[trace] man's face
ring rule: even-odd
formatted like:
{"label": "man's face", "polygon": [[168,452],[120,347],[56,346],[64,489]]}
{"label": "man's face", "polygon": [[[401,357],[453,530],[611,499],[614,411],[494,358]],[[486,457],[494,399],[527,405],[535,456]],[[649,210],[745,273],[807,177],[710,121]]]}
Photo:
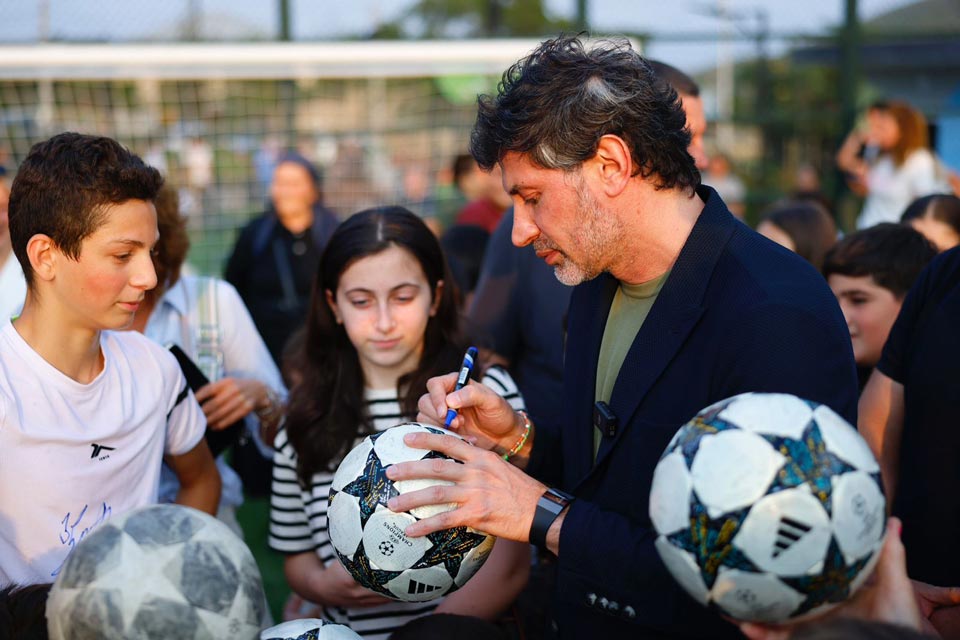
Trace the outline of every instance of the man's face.
{"label": "man's face", "polygon": [[897,298],[890,290],[879,286],[871,276],[848,276],[832,273],[828,278],[828,283],[839,303],[848,327],[857,364],[866,367],[873,367],[878,363],[885,343],[902,305],[902,300]]}
{"label": "man's face", "polygon": [[686,117],[686,125],[691,135],[691,141],[688,147],[688,152],[693,158],[698,170],[703,171],[708,167],[708,158],[704,148],[704,137],[707,127],[703,105],[701,98],[688,95],[681,95],[681,101]]}
{"label": "man's face", "polygon": [[534,165],[523,155],[512,152],[505,155],[501,162],[504,188],[513,198],[514,210],[513,243],[517,246],[525,246],[532,243],[538,256],[554,268],[556,277],[565,285],[573,286],[595,277],[604,271],[616,254],[617,241],[620,231],[616,218],[604,209],[592,194],[589,186],[582,173],[540,168]]}
{"label": "man's face", "polygon": [[91,330],[113,329],[117,330],[127,328],[132,322],[146,291],[153,288],[157,283],[151,252],[158,239],[156,211],[152,203],[140,200],[130,200],[110,207],[106,215],[106,222],[82,241],[80,256],[75,260],[54,248],[54,276],[50,283],[54,298],[64,319],[75,326]]}

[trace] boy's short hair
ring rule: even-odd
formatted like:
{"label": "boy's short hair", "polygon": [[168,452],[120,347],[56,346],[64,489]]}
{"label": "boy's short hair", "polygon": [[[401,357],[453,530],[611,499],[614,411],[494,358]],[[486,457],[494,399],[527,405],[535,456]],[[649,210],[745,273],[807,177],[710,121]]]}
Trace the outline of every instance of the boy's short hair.
{"label": "boy's short hair", "polygon": [[822,270],[825,279],[834,274],[854,277],[871,276],[877,285],[892,292],[897,299],[903,298],[925,266],[934,258],[938,251],[924,236],[909,226],[893,223],[884,223],[852,233],[841,240],[826,254]]}
{"label": "boy's short hair", "polygon": [[164,179],[157,170],[148,166],[137,156],[110,138],[72,133],[63,133],[34,145],[18,170],[11,189],[9,208],[9,225],[13,250],[21,265],[28,287],[33,286],[33,273],[27,253],[27,244],[34,235],[43,234],[49,236],[60,251],[76,260],[80,256],[82,241],[104,224],[106,211],[109,206],[132,200],[154,201]]}

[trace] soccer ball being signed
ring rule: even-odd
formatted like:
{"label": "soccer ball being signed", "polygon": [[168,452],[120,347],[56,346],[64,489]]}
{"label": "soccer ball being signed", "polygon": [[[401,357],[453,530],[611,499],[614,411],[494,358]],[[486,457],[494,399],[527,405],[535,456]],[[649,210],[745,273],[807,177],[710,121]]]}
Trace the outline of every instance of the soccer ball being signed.
{"label": "soccer ball being signed", "polygon": [[678,431],[655,468],[650,499],[650,516],[657,533],[656,547],[663,561],[678,583],[699,602],[739,620],[773,622],[816,615],[849,597],[870,574],[885,536],[885,502],[877,461],[858,432],[830,408],[786,394],[748,393],[725,400],[706,408]]}
{"label": "soccer ball being signed", "polygon": [[404,533],[405,528],[418,520],[452,509],[454,505],[433,505],[415,508],[408,513],[396,513],[387,508],[386,503],[391,497],[431,486],[442,481],[424,479],[393,482],[386,477],[385,471],[390,465],[400,462],[447,457],[441,453],[411,448],[402,441],[405,434],[419,431],[460,436],[440,428],[414,423],[405,423],[367,437],[343,459],[334,477],[329,496],[328,519],[330,539],[343,566],[363,586],[393,599],[415,602],[431,600],[456,590],[476,573],[489,554],[495,541],[494,537],[463,526],[413,538]]}

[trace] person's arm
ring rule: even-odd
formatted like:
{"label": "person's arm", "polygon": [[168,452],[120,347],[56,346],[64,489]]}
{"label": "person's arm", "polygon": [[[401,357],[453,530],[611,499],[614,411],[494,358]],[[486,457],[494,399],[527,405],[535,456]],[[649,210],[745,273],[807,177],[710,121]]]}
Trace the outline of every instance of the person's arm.
{"label": "person's arm", "polygon": [[879,461],[888,506],[892,505],[898,476],[900,443],[902,439],[904,412],[904,386],[880,371],[874,369],[860,398],[858,429]]}
{"label": "person's arm", "polygon": [[254,438],[263,435],[266,446],[272,446],[272,440],[283,414],[287,392],[278,369],[241,298],[234,287],[228,283],[219,281],[216,287],[222,338],[223,362],[225,377],[199,390],[197,395],[212,430],[223,428],[242,418],[247,418],[250,431]]}
{"label": "person's arm", "polygon": [[436,613],[448,613],[476,617],[493,620],[509,607],[526,584],[530,570],[530,545],[506,540],[498,540],[488,559],[475,576],[468,581],[463,587],[446,597],[436,610]]}
{"label": "person's arm", "polygon": [[182,455],[166,455],[164,460],[177,476],[180,486],[175,502],[182,505],[192,507],[215,516],[218,510],[221,488],[221,477],[205,440],[201,440],[193,449]]}
{"label": "person's arm", "polygon": [[369,607],[389,603],[389,599],[365,588],[354,580],[338,561],[331,562],[325,568],[314,550],[285,557],[284,572],[291,589],[305,599],[322,605],[342,607]]}
{"label": "person's arm", "polygon": [[846,137],[836,155],[836,163],[839,169],[848,175],[847,185],[858,195],[865,196],[867,192],[866,177],[868,166],[858,155],[865,142],[865,137],[859,130],[854,129]]}

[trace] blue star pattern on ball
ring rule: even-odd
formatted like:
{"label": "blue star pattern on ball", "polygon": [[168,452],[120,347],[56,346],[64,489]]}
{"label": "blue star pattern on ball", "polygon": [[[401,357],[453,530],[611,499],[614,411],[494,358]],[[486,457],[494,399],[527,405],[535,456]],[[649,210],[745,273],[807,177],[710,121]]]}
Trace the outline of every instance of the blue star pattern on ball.
{"label": "blue star pattern on ball", "polygon": [[693,554],[700,569],[704,583],[708,588],[712,587],[717,577],[718,568],[722,565],[747,571],[758,571],[757,567],[740,551],[732,543],[733,538],[749,511],[749,508],[726,514],[716,519],[710,519],[704,507],[694,498],[691,505],[690,526],[668,537],[673,544]]}
{"label": "blue star pattern on ball", "polygon": [[349,559],[335,549],[338,556],[344,567],[357,582],[369,589],[388,597],[394,597],[383,585],[400,575],[404,571],[386,571],[372,567],[361,540],[353,560]]}
{"label": "blue star pattern on ball", "polygon": [[658,535],[657,548],[668,570],[690,594],[708,606],[738,619],[777,622],[820,611],[846,599],[875,561],[882,541],[885,502],[876,463],[856,430],[827,407],[787,394],[749,393],[713,404],[680,428],[658,464],[650,501],[650,518]]}
{"label": "blue star pattern on ball", "polygon": [[771,492],[806,484],[830,514],[831,478],[856,469],[828,450],[817,423],[812,420],[807,426],[800,440],[767,435],[763,436],[770,444],[786,457],[786,463],[778,473],[775,483],[771,488]]}
{"label": "blue star pattern on ball", "polygon": [[851,564],[847,565],[836,541],[832,540],[828,551],[824,559],[824,567],[821,572],[812,576],[790,577],[782,577],[782,581],[807,596],[798,609],[795,615],[801,615],[826,603],[840,603],[850,596],[850,584],[859,573],[870,562],[873,553]]}
{"label": "blue star pattern on ball", "polygon": [[477,547],[484,542],[486,536],[469,530],[465,527],[458,527],[446,532],[428,534],[427,537],[434,545],[413,568],[427,567],[442,562],[451,577],[456,577],[459,568],[467,553]]}
{"label": "blue star pattern on ball", "polygon": [[343,487],[342,492],[357,497],[359,502],[361,517],[361,523],[365,524],[379,504],[385,506],[388,500],[400,494],[386,475],[386,471],[375,451],[371,450],[366,461],[363,473],[352,482]]}

